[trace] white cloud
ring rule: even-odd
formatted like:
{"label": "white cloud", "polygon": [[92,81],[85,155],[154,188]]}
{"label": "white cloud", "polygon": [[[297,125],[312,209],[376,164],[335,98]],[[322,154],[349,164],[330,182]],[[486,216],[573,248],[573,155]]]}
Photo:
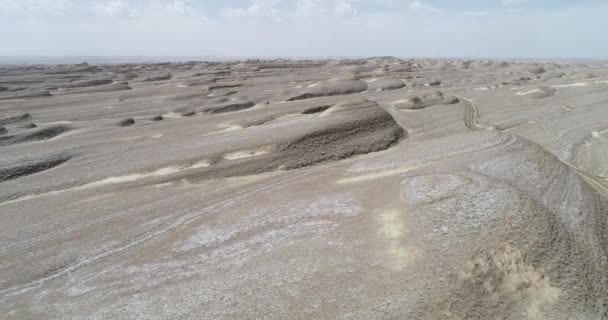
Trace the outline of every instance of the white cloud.
{"label": "white cloud", "polygon": [[342,18],[356,16],[358,12],[352,3],[352,0],[298,0],[294,1],[280,0],[251,0],[248,6],[241,8],[225,8],[222,12],[222,16],[232,19],[238,18],[239,19],[261,19],[276,22],[292,21],[294,19],[317,19],[325,17]]}
{"label": "white cloud", "polygon": [[139,17],[144,18],[150,15],[171,15],[204,17],[203,14],[192,5],[193,0],[102,0],[88,1],[66,0],[0,0],[0,15],[8,17],[33,17],[56,16],[63,16],[75,18],[80,18],[90,16],[96,16],[110,18],[132,18]]}
{"label": "white cloud", "polygon": [[280,10],[275,7],[276,1],[268,0],[252,0],[248,7],[242,8],[225,8],[222,12],[223,17],[231,19],[242,19],[246,18],[261,19],[268,20],[274,22],[279,22],[283,21],[284,13]]}
{"label": "white cloud", "polygon": [[5,42],[0,48],[0,55],[171,55],[178,56],[213,55],[227,57],[305,57],[394,55],[401,56],[564,57],[608,57],[608,44],[603,39],[603,30],[608,30],[608,3],[576,4],[541,10],[530,8],[517,14],[510,14],[509,10],[521,8],[526,6],[512,6],[494,12],[474,11],[482,7],[471,6],[453,14],[434,6],[433,0],[257,0],[222,10],[215,1],[215,11],[203,16],[203,9],[212,10],[201,0],[0,0],[0,37]]}
{"label": "white cloud", "polygon": [[337,0],[296,0],[295,11],[296,15],[303,17],[312,17],[320,15],[327,15],[337,17],[345,17],[357,15],[357,11],[352,4],[351,1]]}
{"label": "white cloud", "polygon": [[134,18],[137,14],[137,10],[127,2],[123,0],[112,0],[110,1],[101,1],[95,4],[94,10],[96,14],[103,16],[112,17],[127,17]]}
{"label": "white cloud", "polygon": [[0,0],[0,15],[15,16],[25,16],[33,14],[40,14],[54,16],[61,16],[66,14],[75,7],[76,4],[71,0]]}
{"label": "white cloud", "polygon": [[441,10],[431,5],[430,5],[418,0],[416,0],[409,3],[409,9],[414,12],[416,13],[425,14],[440,14]]}

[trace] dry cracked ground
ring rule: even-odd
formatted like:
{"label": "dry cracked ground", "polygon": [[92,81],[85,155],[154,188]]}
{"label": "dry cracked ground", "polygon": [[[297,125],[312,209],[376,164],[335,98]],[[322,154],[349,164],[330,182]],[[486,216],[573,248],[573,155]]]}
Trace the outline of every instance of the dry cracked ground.
{"label": "dry cracked ground", "polygon": [[608,319],[608,65],[441,60],[404,60],[385,57],[359,60],[206,62],[162,64],[25,66],[0,68],[0,319]]}

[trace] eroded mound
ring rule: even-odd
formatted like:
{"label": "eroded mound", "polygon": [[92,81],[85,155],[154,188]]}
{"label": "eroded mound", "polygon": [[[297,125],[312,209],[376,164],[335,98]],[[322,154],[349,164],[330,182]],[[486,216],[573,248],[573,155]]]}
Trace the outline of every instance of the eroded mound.
{"label": "eroded mound", "polygon": [[173,76],[171,73],[155,76],[149,77],[142,80],[144,82],[149,82],[160,81],[169,80],[173,78]]}
{"label": "eroded mound", "polygon": [[255,103],[247,100],[248,101],[232,101],[225,103],[209,108],[204,109],[202,112],[212,114],[232,112],[238,111],[251,108],[251,107],[255,106]]}
{"label": "eroded mound", "polygon": [[362,154],[384,150],[397,143],[404,134],[404,130],[396,124],[390,115],[386,114],[382,115],[378,114],[368,118],[333,126],[307,134],[289,142],[282,144],[278,148],[282,158],[281,167],[285,169],[294,169],[309,166],[328,161],[335,161],[351,157],[358,154]]}
{"label": "eroded mound", "polygon": [[71,130],[71,127],[61,125],[57,126],[48,127],[32,133],[26,133],[17,135],[9,136],[4,136],[0,141],[0,146],[4,146],[9,145],[26,142],[47,140],[58,136],[62,134]]}
{"label": "eroded mound", "polygon": [[368,87],[366,83],[360,80],[339,80],[335,79],[333,80],[324,81],[308,88],[302,93],[296,96],[290,98],[286,101],[295,101],[319,97],[341,95],[366,91]]}
{"label": "eroded mound", "polygon": [[541,74],[546,73],[546,70],[542,67],[537,67],[530,69],[530,72],[534,74]]}
{"label": "eroded mound", "polygon": [[29,113],[25,113],[19,115],[2,118],[0,120],[0,125],[5,125],[14,123],[19,122],[25,121],[31,119],[31,115]]}
{"label": "eroded mound", "polygon": [[390,114],[383,109],[375,102],[362,98],[339,103],[325,110],[321,122],[308,120],[293,125],[294,134],[286,134],[270,145],[254,146],[241,150],[235,150],[220,157],[229,160],[216,164],[216,166],[199,177],[203,178],[247,175],[283,169],[287,170],[310,166],[330,161],[335,161],[351,157],[355,155],[385,150],[396,143],[405,136],[405,132],[395,121]]}
{"label": "eroded mound", "polygon": [[322,105],[324,106],[320,106],[309,108],[300,113],[302,114],[311,114],[320,113],[325,111],[331,107],[331,105]]}
{"label": "eroded mound", "polygon": [[12,95],[8,96],[4,96],[0,97],[0,100],[24,99],[39,98],[52,97],[53,95],[48,91],[37,91],[33,92],[29,92]]}
{"label": "eroded mound", "polygon": [[391,103],[392,106],[399,109],[409,109],[411,110],[420,109],[435,105],[444,105],[455,104],[459,102],[458,98],[450,95],[444,95],[441,91],[436,91],[431,93],[420,95],[416,95],[408,97],[404,99],[398,100]]}
{"label": "eroded mound", "polygon": [[384,90],[392,90],[404,88],[406,86],[405,83],[398,79],[394,78],[386,77],[374,79],[367,81],[368,89],[371,90],[381,91]]}
{"label": "eroded mound", "polygon": [[73,157],[69,155],[55,155],[47,158],[34,160],[30,161],[20,161],[19,165],[4,167],[0,167],[0,182],[16,179],[25,176],[30,175],[51,169],[62,164],[66,162]]}
{"label": "eroded mound", "polygon": [[132,90],[132,89],[127,82],[123,82],[119,83],[115,83],[106,85],[93,86],[83,87],[84,88],[69,89],[64,92],[67,94],[72,94],[95,93],[110,92],[119,91]]}
{"label": "eroded mound", "polygon": [[82,80],[74,81],[62,87],[69,88],[74,88],[87,87],[104,85],[111,84],[113,81],[110,79],[94,79],[90,80]]}
{"label": "eroded mound", "polygon": [[134,124],[135,124],[135,120],[132,118],[127,118],[122,120],[117,123],[117,126],[123,127],[130,126]]}

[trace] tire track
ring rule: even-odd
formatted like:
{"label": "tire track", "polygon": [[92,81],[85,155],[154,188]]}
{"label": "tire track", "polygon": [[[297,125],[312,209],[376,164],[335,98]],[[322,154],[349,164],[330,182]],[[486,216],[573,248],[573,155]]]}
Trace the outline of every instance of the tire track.
{"label": "tire track", "polygon": [[464,119],[463,119],[465,126],[471,130],[477,131],[478,130],[488,130],[489,128],[479,124],[479,113],[476,105],[471,100],[461,96],[455,95],[464,105]]}

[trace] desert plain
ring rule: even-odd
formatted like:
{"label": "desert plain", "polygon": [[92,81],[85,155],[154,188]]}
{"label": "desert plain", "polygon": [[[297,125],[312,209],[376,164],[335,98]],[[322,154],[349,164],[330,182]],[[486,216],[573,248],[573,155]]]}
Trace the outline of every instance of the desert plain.
{"label": "desert plain", "polygon": [[0,66],[0,319],[608,319],[608,65],[601,64],[377,57],[368,59],[316,60],[263,60],[137,64]]}

